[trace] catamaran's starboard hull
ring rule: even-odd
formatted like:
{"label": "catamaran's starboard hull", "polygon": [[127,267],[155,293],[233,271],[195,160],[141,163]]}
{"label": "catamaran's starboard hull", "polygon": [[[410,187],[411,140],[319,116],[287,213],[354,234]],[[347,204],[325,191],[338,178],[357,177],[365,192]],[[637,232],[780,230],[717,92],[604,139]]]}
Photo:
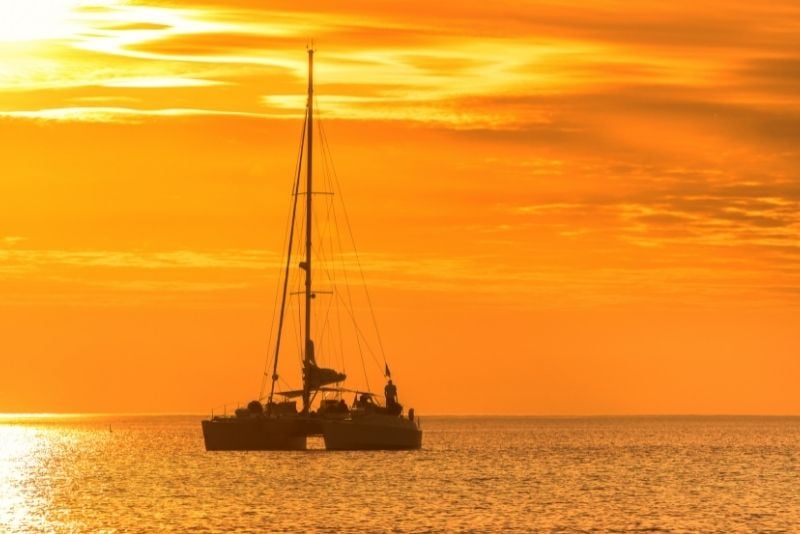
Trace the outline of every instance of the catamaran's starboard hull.
{"label": "catamaran's starboard hull", "polygon": [[206,451],[243,451],[266,450],[306,450],[306,432],[302,431],[298,422],[290,418],[285,419],[275,418],[256,417],[252,418],[217,418],[202,421],[202,427]]}
{"label": "catamaran's starboard hull", "polygon": [[389,416],[376,415],[350,419],[326,421],[322,424],[323,437],[326,450],[407,450],[420,449],[422,442],[422,432],[415,422],[402,418]]}

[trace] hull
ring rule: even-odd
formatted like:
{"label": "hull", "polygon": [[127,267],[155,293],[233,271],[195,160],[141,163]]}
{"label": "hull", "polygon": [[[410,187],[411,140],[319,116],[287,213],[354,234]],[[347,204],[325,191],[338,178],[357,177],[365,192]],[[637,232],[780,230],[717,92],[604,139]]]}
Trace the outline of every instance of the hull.
{"label": "hull", "polygon": [[422,432],[414,421],[399,417],[379,414],[370,414],[343,420],[323,421],[322,426],[322,432],[326,450],[411,450],[421,448]]}
{"label": "hull", "polygon": [[306,450],[307,422],[298,418],[269,418],[263,417],[241,418],[229,417],[231,418],[214,418],[202,421],[202,427],[206,451],[240,451],[263,450]]}

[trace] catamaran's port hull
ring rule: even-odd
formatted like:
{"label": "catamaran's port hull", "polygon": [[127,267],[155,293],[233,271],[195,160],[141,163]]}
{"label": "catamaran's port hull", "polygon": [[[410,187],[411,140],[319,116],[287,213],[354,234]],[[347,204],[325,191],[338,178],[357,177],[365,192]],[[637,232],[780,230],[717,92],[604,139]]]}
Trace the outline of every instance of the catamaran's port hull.
{"label": "catamaran's port hull", "polygon": [[421,448],[422,440],[422,432],[412,420],[395,418],[387,418],[385,424],[373,421],[346,420],[336,421],[324,421],[322,425],[324,442],[326,450],[412,450]]}
{"label": "catamaran's port hull", "polygon": [[421,448],[422,432],[415,422],[402,418],[376,414],[355,419],[324,419],[302,416],[281,418],[267,417],[216,417],[202,422],[206,451],[237,451],[306,450],[306,438],[310,436],[322,436],[327,450],[411,450]]}
{"label": "catamaran's port hull", "polygon": [[309,429],[306,421],[289,418],[284,419],[278,418],[254,417],[252,418],[217,418],[202,421],[202,426],[205,445],[207,451],[242,451],[265,450],[306,450],[306,438],[309,433]]}

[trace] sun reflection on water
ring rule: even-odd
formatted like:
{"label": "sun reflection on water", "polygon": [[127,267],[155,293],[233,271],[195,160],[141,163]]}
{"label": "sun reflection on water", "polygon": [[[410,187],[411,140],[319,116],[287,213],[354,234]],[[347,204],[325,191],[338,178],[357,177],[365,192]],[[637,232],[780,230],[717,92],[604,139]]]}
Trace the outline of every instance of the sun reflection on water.
{"label": "sun reflection on water", "polygon": [[30,488],[28,481],[32,472],[37,471],[34,465],[41,456],[43,442],[40,429],[28,426],[3,424],[0,428],[0,487],[2,491],[0,495],[0,527],[13,531],[21,530],[22,526],[27,522],[27,518],[32,515]]}
{"label": "sun reflection on water", "polygon": [[78,439],[76,434],[62,426],[78,419],[78,415],[44,414],[0,414],[0,513],[0,532],[69,530],[77,526],[68,520],[69,511],[63,513],[53,506],[55,499],[55,487],[61,483],[63,478],[54,468],[68,459]]}
{"label": "sun reflection on water", "polygon": [[[503,532],[612,530],[617,531],[794,531],[799,523],[800,498],[796,490],[800,427],[799,418],[678,417],[588,418],[461,417],[427,419],[425,445],[421,451],[344,453],[301,452],[207,453],[203,448],[198,416],[41,416],[24,418],[0,416],[0,532],[197,531],[300,532],[338,530],[357,532],[418,532],[422,531]],[[318,449],[323,445],[315,440],[309,447]]]}

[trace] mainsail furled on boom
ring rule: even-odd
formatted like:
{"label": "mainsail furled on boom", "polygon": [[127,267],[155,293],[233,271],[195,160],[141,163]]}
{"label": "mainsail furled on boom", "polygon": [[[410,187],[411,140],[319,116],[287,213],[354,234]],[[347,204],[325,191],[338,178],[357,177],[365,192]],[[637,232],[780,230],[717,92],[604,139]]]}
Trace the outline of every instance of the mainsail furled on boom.
{"label": "mainsail furled on boom", "polygon": [[311,390],[317,389],[323,386],[344,381],[346,379],[346,375],[333,369],[319,367],[316,362],[313,340],[308,340],[306,346],[306,359],[303,371],[304,381],[307,388]]}

